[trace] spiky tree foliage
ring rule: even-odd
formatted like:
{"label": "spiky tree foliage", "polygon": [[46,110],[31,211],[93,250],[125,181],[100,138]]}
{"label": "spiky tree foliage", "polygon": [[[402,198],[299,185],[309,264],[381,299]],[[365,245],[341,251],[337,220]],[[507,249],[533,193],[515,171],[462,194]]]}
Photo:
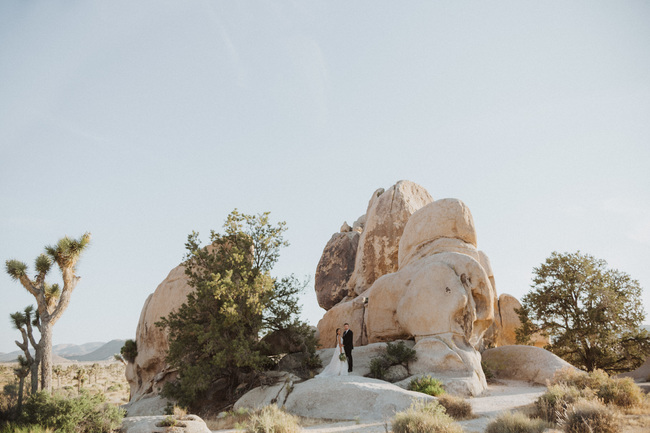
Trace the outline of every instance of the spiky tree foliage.
{"label": "spiky tree foliage", "polygon": [[29,361],[24,357],[21,354],[18,358],[18,366],[14,370],[14,374],[18,377],[19,381],[18,407],[18,413],[20,413],[22,409],[22,404],[24,392],[24,386],[25,378],[29,375],[31,366]]}
{"label": "spiky tree foliage", "polygon": [[[39,367],[42,356],[41,344],[35,340],[33,331],[34,327],[40,331],[40,318],[38,311],[34,311],[34,306],[28,306],[21,312],[17,312],[10,315],[13,327],[21,332],[22,342],[16,341],[14,342],[24,353],[26,358],[30,365],[31,377],[31,393],[38,392],[39,376]],[[33,357],[30,351],[29,347],[30,343],[35,352]]]}
{"label": "spiky tree foliage", "polygon": [[261,371],[270,359],[262,355],[260,337],[267,332],[301,325],[295,318],[300,312],[296,297],[303,287],[294,278],[276,279],[269,274],[279,257],[280,248],[289,244],[283,238],[285,223],[273,225],[269,222],[269,212],[254,216],[241,214],[235,210],[228,217],[224,225],[225,233],[211,232],[209,247],[201,247],[197,232],[188,236],[185,266],[189,283],[195,290],[188,295],[186,303],[158,324],[169,331],[168,363],[180,372],[177,382],[167,384],[163,393],[175,399],[183,406],[192,407],[206,396],[213,383],[220,379],[226,379],[230,390],[234,390],[246,374]]}
{"label": "spiky tree foliage", "polygon": [[88,378],[88,376],[87,371],[83,368],[77,370],[76,374],[74,375],[73,380],[77,380],[78,393],[80,393],[83,386],[83,385]]}
{"label": "spiky tree foliage", "polygon": [[523,326],[518,331],[518,341],[525,342],[534,332],[540,332],[550,337],[550,343],[546,348],[577,367],[590,371],[601,369],[613,373],[631,370],[639,366],[650,353],[650,333],[640,328],[645,316],[641,301],[642,290],[638,282],[625,273],[607,267],[607,262],[579,252],[560,254],[554,251],[542,265],[534,269],[532,290],[522,298],[522,307],[518,312]]}
{"label": "spiky tree foliage", "polygon": [[56,375],[57,381],[58,383],[57,388],[61,388],[61,378],[65,373],[64,369],[59,365],[54,365],[53,368],[53,373],[55,377]]}
{"label": "spiky tree foliage", "polygon": [[[15,280],[19,281],[26,290],[33,295],[36,300],[40,322],[42,359],[41,360],[41,385],[43,390],[52,391],[52,335],[53,327],[68,306],[73,292],[80,279],[76,274],[76,265],[83,251],[87,248],[91,237],[90,233],[86,233],[77,239],[66,237],[61,238],[55,245],[45,246],[45,253],[38,256],[35,261],[36,274],[34,278],[28,277],[28,269],[26,264],[17,260],[7,260],[5,265],[7,274]],[[62,289],[58,284],[47,284],[45,278],[55,263],[61,272],[63,283]]]}

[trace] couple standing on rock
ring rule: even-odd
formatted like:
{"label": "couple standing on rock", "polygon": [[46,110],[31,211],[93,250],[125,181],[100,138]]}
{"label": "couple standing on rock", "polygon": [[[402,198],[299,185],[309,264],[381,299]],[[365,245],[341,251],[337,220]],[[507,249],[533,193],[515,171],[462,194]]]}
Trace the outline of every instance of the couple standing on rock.
{"label": "couple standing on rock", "polygon": [[[348,373],[352,372],[353,364],[352,354],[353,346],[353,332],[349,328],[349,323],[344,323],[344,330],[341,334],[341,328],[336,328],[336,346],[331,360],[328,366],[319,374],[315,377],[326,377],[347,375]],[[347,370],[346,367],[346,361],[347,363]]]}

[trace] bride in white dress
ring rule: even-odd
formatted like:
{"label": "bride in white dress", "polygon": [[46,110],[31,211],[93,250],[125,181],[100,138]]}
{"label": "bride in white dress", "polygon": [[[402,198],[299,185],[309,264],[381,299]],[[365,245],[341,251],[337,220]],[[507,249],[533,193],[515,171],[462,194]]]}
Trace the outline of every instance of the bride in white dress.
{"label": "bride in white dress", "polygon": [[347,360],[340,360],[340,356],[343,352],[344,354],[342,336],[339,327],[336,330],[336,338],[337,344],[334,350],[331,361],[327,366],[321,373],[315,377],[320,378],[335,376],[344,376],[348,374],[347,367]]}

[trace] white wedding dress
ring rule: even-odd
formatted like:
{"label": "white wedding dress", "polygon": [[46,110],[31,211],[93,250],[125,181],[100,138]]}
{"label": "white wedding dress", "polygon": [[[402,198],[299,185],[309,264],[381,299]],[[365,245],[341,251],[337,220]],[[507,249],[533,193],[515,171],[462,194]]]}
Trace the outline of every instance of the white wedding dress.
{"label": "white wedding dress", "polygon": [[[316,376],[316,378],[322,378],[336,376],[343,376],[348,375],[347,367],[348,369],[347,360],[342,362],[339,358],[341,353],[344,353],[342,348],[338,345],[334,348],[334,352],[330,362],[323,371]],[[339,341],[342,346],[342,336]]]}

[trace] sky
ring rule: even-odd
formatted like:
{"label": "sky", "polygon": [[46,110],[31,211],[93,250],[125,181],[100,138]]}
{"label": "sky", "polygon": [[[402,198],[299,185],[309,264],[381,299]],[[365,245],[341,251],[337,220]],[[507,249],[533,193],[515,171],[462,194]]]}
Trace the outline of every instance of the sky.
{"label": "sky", "polygon": [[[315,325],[322,315],[313,290],[313,276],[322,251],[332,234],[364,213],[372,192],[406,178],[425,187],[435,199],[454,197],[465,201],[473,215],[480,248],[490,255],[498,292],[521,297],[530,290],[532,271],[554,251],[589,253],[637,279],[643,288],[644,311],[650,313],[650,5],[642,1],[408,1],[263,1],[6,1],[0,2],[0,261],[17,258],[31,265],[46,245],[90,230],[93,241],[77,267],[81,278],[68,308],[54,328],[54,345],[134,338],[144,300],[182,259],[187,235],[196,229],[206,242],[210,229],[220,230],[228,213],[235,208],[250,214],[270,211],[273,221],[287,221],[287,247],[273,273],[277,276],[292,274],[311,282],[302,297],[302,318]],[[0,275],[0,353],[16,350],[9,314],[35,302],[25,290],[2,271]],[[61,279],[53,270],[49,281]]]}

